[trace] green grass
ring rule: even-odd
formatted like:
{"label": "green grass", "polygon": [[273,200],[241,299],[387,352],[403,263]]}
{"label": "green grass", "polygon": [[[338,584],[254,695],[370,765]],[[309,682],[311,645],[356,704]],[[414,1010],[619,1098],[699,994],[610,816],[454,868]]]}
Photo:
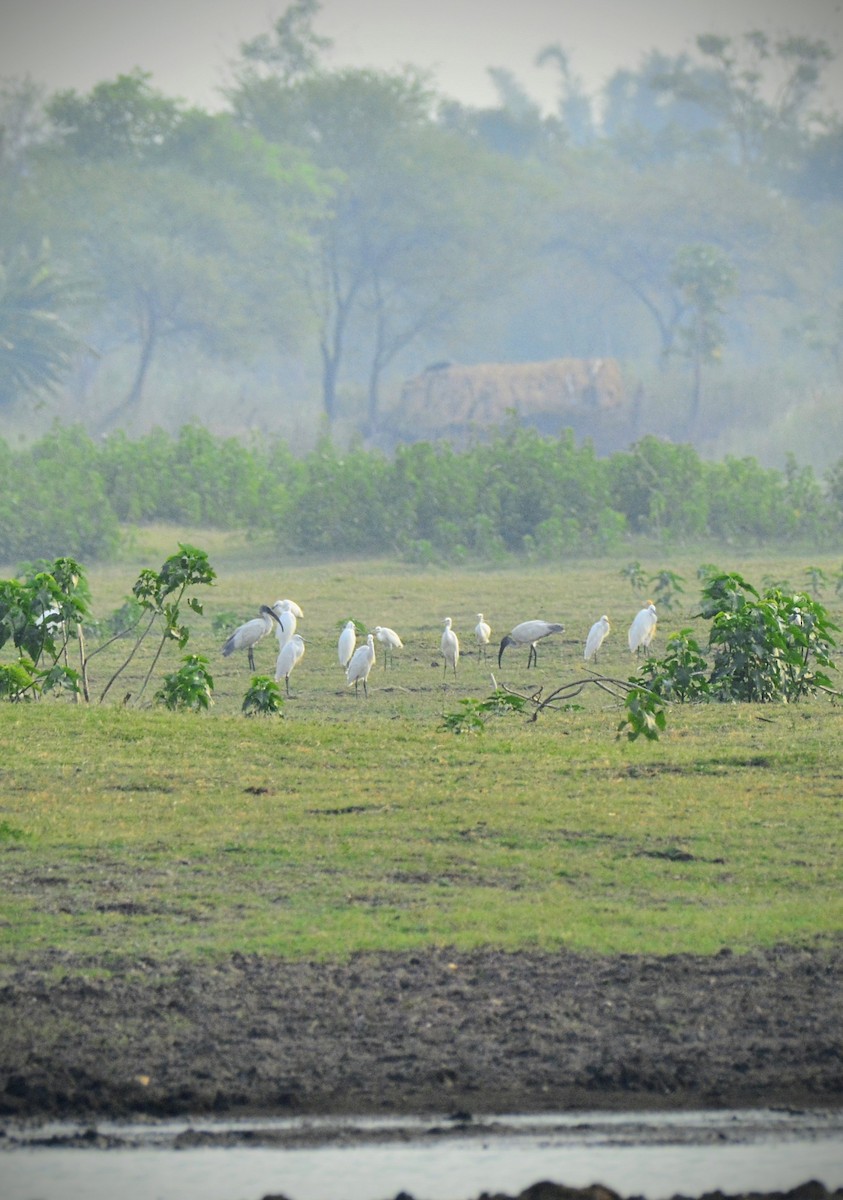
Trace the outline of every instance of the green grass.
{"label": "green grass", "polygon": [[[625,679],[633,669],[624,634],[640,600],[619,573],[626,559],[552,569],[428,571],[382,563],[256,568],[241,549],[181,535],[208,550],[221,578],[206,594],[206,617],[192,619],[191,649],[209,655],[216,683],[215,708],[201,716],[119,704],[146,670],[138,663],[114,691],[114,705],[84,707],[65,700],[0,707],[0,935],[5,962],[17,963],[53,947],[101,966],[129,958],[224,955],[234,951],[335,958],[360,950],[481,945],[602,952],[707,952],[836,938],[843,927],[840,834],[843,752],[840,708],[824,699],[794,706],[677,706],[670,711],[667,732],[657,744],[615,739],[620,710],[596,690],[571,712],[545,712],[534,725],[513,714],[492,719],[482,735],[454,736],[440,721],[464,697],[486,697],[498,665],[479,661],[469,641],[475,612],[483,610],[498,636],[527,615],[563,620],[566,634],[540,647],[539,669],[526,674],[526,652],[508,651],[499,678],[515,687],[550,687],[581,674],[582,638],[604,610],[614,622],[599,668]],[[281,595],[300,602],[307,650],[282,719],[244,719],[238,709],[251,677],[244,657],[223,660],[209,624],[214,611],[242,610],[242,620]],[[368,702],[347,689],[335,655],[338,622],[350,616],[396,627],[406,644],[392,670],[375,665]],[[802,587],[808,562],[835,574],[838,564],[821,559],[729,561],[719,563],[759,583],[767,574]],[[132,586],[134,563],[90,574],[96,611],[106,616]],[[658,638],[692,622],[695,559],[658,555],[644,569],[668,567],[686,576],[684,611],[662,616]],[[444,680],[437,646],[445,615],[452,615],[466,653],[457,680]],[[257,647],[259,670],[272,671],[275,652],[269,638]],[[117,647],[91,668],[104,681],[118,660]],[[158,565],[175,546],[175,536],[140,565]],[[837,598],[823,596],[836,620]]]}

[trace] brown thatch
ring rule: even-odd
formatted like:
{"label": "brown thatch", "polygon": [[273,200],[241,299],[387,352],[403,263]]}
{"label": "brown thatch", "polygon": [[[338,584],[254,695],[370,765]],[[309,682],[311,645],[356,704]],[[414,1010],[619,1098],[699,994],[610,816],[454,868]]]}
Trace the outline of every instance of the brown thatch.
{"label": "brown thatch", "polygon": [[541,425],[551,421],[563,423],[577,416],[593,415],[622,407],[626,401],[619,365],[615,359],[579,359],[568,358],[534,363],[458,365],[438,365],[407,381],[402,392],[401,414],[403,422],[421,429],[453,429],[501,424],[511,412],[524,421]]}

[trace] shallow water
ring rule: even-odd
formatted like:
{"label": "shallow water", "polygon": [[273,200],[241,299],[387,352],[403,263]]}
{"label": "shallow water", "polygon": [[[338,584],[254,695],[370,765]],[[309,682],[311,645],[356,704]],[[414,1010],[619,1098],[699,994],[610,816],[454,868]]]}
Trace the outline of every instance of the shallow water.
{"label": "shallow water", "polygon": [[[651,1200],[710,1191],[783,1190],[815,1178],[830,1188],[843,1187],[843,1112],[750,1112],[665,1114],[591,1114],[496,1117],[455,1126],[446,1119],[336,1120],[175,1121],[146,1124],[97,1123],[97,1133],[125,1143],[114,1149],[64,1148],[59,1142],[79,1132],[81,1127],[55,1124],[10,1131],[19,1146],[0,1155],[3,1200],[226,1200],[257,1200],[269,1193],[282,1193],[291,1200],[387,1200],[404,1190],[419,1200],[472,1200],[483,1191],[517,1192],[543,1178],[578,1187],[599,1181],[624,1195],[641,1195]],[[176,1147],[187,1140],[231,1139],[265,1143]],[[32,1144],[48,1136],[60,1144],[47,1147]]]}

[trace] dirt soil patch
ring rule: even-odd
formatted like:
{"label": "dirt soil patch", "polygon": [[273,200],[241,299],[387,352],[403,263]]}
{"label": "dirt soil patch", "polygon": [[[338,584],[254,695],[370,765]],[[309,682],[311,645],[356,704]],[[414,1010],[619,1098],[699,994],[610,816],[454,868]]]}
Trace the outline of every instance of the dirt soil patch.
{"label": "dirt soil patch", "polygon": [[346,964],[294,963],[238,954],[221,963],[131,961],[101,979],[79,973],[106,966],[53,954],[4,973],[0,996],[0,1115],[11,1118],[202,1114],[228,1115],[493,1113],[565,1110],[840,1105],[843,1100],[843,956],[838,949],[779,948],[747,954],[595,957],[486,950],[357,955]]}

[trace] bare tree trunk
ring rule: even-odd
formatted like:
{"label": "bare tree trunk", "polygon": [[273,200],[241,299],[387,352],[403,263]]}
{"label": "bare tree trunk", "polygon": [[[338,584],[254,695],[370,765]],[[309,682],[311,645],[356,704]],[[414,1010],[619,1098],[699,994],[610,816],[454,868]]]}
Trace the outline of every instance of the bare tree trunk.
{"label": "bare tree trunk", "polygon": [[134,416],[139,409],[147,376],[157,347],[159,332],[155,299],[146,293],[139,293],[137,299],[138,327],[141,343],[141,353],[132,386],[125,400],[108,414],[100,424],[101,431],[107,431],[116,427],[127,418]]}

